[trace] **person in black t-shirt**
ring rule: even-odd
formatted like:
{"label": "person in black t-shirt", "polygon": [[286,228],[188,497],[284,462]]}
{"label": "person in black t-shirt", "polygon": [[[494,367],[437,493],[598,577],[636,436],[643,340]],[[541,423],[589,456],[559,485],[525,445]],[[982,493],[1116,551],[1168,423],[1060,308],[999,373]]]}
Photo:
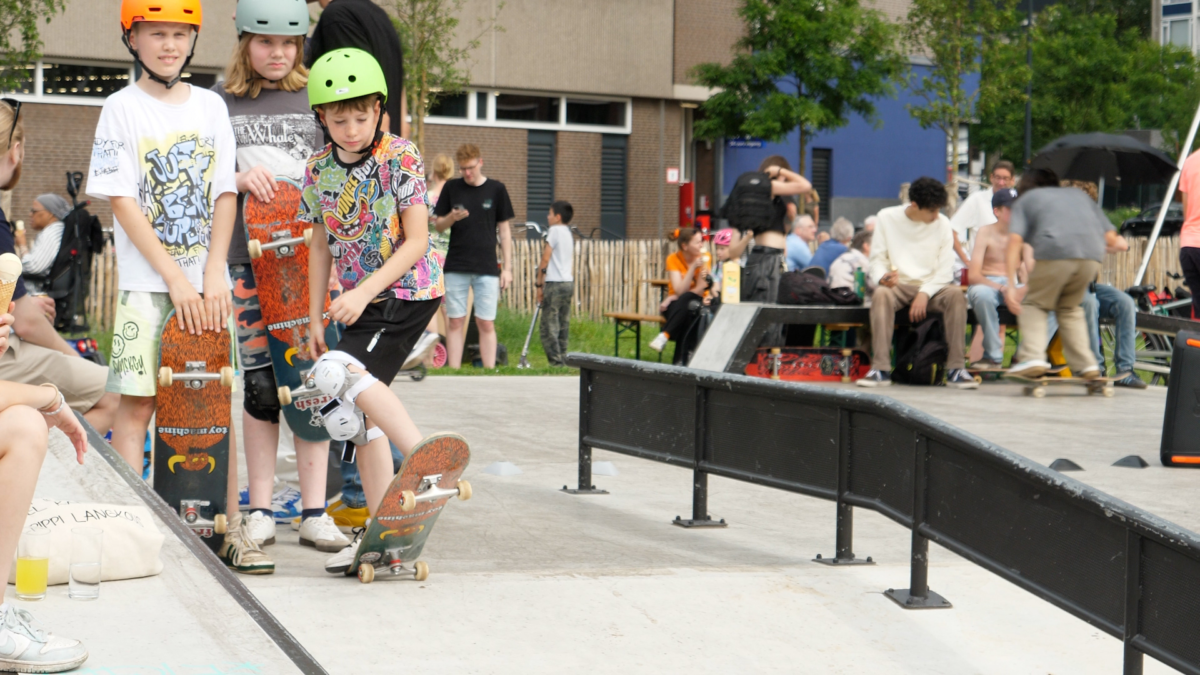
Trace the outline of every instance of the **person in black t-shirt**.
{"label": "person in black t-shirt", "polygon": [[[467,143],[457,149],[456,158],[462,177],[445,182],[434,212],[437,232],[450,232],[449,248],[443,267],[446,291],[445,300],[448,322],[448,359],[450,368],[460,368],[466,333],[468,290],[474,289],[474,312],[480,340],[480,355],[484,368],[495,368],[497,340],[494,323],[500,293],[512,284],[511,270],[512,252],[511,221],[515,214],[504,183],[483,176],[483,160],[479,148]],[[503,266],[496,261],[497,231],[503,257]]]}
{"label": "person in black t-shirt", "polygon": [[409,128],[404,90],[403,56],[401,44],[390,17],[382,8],[370,0],[306,0],[310,3],[317,2],[323,10],[308,42],[305,60],[306,67],[311,68],[315,61],[328,52],[343,48],[358,48],[371,54],[381,66],[391,94],[387,97],[385,127],[394,135],[409,139]]}

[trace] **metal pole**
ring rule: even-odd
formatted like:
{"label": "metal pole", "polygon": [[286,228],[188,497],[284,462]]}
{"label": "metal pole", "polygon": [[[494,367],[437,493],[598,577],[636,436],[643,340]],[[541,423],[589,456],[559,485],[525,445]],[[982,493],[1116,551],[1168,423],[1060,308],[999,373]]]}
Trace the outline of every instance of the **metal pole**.
{"label": "metal pole", "polygon": [[708,513],[707,504],[707,472],[702,468],[707,459],[707,390],[702,386],[696,386],[694,394],[694,406],[695,416],[693,444],[694,452],[693,497],[692,518],[684,520],[679,515],[671,522],[675,525],[686,528],[701,528],[726,527],[725,519],[713,520]]}
{"label": "metal pole", "polygon": [[1024,153],[1024,161],[1026,169],[1030,166],[1032,158],[1032,35],[1033,9],[1033,0],[1029,0],[1027,20],[1027,66],[1029,79],[1026,90],[1025,120]]}
{"label": "metal pole", "polygon": [[[1138,272],[1134,281],[1134,285],[1140,285],[1146,272],[1169,207],[1179,183],[1180,174],[1177,170],[1169,184],[1160,209]],[[1184,144],[1182,152],[1177,163],[1180,169],[1190,153],[1197,133],[1197,129],[1200,124],[1200,106],[1198,106]]]}
{"label": "metal pole", "polygon": [[884,594],[905,609],[951,608],[951,603],[928,587],[928,539],[919,532],[927,513],[927,500],[929,440],[918,433],[915,438],[915,460],[913,482],[913,505],[910,589],[888,589]]}
{"label": "metal pole", "polygon": [[844,501],[844,495],[850,491],[850,481],[851,411],[841,408],[838,411],[838,466],[836,512],[835,554],[834,558],[825,558],[819,554],[812,561],[828,565],[874,565],[872,558],[858,559],[853,552],[853,506]]}
{"label": "metal pole", "polygon": [[564,484],[562,491],[570,494],[583,495],[590,495],[609,494],[604,490],[596,489],[592,482],[592,450],[585,442],[589,432],[590,412],[590,406],[591,372],[585,369],[581,369],[580,376],[579,446],[578,487],[573,489]]}

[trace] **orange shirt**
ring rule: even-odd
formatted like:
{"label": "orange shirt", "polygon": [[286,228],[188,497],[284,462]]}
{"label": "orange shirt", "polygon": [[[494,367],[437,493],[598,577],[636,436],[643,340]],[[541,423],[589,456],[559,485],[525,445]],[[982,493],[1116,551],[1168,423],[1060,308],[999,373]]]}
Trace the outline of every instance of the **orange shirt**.
{"label": "orange shirt", "polygon": [[1179,190],[1188,196],[1187,210],[1184,215],[1184,222],[1181,233],[1180,246],[1200,248],[1200,150],[1190,155],[1185,161],[1182,168],[1179,184]]}
{"label": "orange shirt", "polygon": [[[666,266],[668,272],[677,272],[682,275],[686,275],[688,270],[688,264],[684,258],[681,251],[677,251],[667,257]],[[710,271],[708,263],[703,263],[693,271],[692,279],[687,282],[689,291],[696,283],[704,278],[704,275]],[[674,288],[670,288],[671,294],[674,294]]]}

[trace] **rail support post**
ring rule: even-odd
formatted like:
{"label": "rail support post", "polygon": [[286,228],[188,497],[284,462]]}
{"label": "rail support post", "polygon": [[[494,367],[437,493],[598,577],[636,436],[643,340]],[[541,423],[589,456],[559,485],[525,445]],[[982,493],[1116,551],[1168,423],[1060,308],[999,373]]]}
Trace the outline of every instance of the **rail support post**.
{"label": "rail support post", "polygon": [[905,609],[924,609],[951,608],[951,603],[928,588],[928,539],[920,533],[920,528],[926,517],[926,503],[928,439],[918,434],[915,441],[914,501],[913,514],[910,587],[906,589],[888,589],[884,594]]}
{"label": "rail support post", "polygon": [[692,518],[683,520],[678,514],[671,524],[686,528],[722,528],[727,526],[725,519],[715,520],[708,514],[707,503],[707,485],[708,473],[702,468],[707,460],[707,445],[706,412],[707,392],[703,387],[697,386],[694,395],[695,424],[693,444],[695,465],[693,477],[693,503]]}
{"label": "rail support post", "polygon": [[835,557],[825,559],[821,554],[817,554],[813,561],[818,563],[832,566],[871,565],[875,564],[871,557],[857,558],[853,552],[853,506],[844,501],[844,497],[850,490],[850,419],[851,411],[844,409],[838,409],[838,449],[839,457],[836,506],[836,528]]}
{"label": "rail support post", "polygon": [[592,483],[592,449],[585,442],[588,432],[590,417],[590,381],[591,375],[589,371],[582,370],[580,380],[579,450],[578,471],[578,487],[573,489],[564,484],[562,491],[573,495],[592,495],[609,494],[606,490],[597,489]]}

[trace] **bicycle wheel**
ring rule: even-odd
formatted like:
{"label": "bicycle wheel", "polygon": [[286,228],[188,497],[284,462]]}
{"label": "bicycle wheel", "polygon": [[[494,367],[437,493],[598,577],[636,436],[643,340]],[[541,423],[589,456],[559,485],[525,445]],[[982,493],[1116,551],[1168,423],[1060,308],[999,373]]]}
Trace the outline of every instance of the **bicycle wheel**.
{"label": "bicycle wheel", "polygon": [[[1135,365],[1134,372],[1138,377],[1149,384],[1166,386],[1168,378],[1166,371],[1170,368],[1169,356],[1172,346],[1168,336],[1138,331],[1135,338],[1136,362],[1150,367],[1153,369],[1139,368]],[[1115,328],[1110,325],[1101,325],[1101,347],[1109,373],[1115,370],[1115,351],[1116,339]]]}

